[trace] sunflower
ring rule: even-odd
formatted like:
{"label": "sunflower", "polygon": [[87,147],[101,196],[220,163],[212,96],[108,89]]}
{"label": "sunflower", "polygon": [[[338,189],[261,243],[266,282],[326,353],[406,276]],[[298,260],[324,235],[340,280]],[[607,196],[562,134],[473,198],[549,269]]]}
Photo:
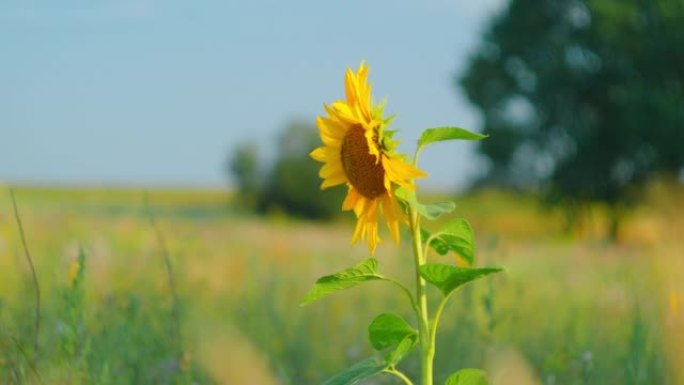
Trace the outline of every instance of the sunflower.
{"label": "sunflower", "polygon": [[347,69],[345,76],[346,100],[338,100],[330,106],[324,105],[328,117],[317,117],[317,124],[323,145],[310,153],[311,157],[324,164],[318,173],[323,180],[321,190],[337,185],[347,184],[348,192],[342,206],[342,210],[353,210],[357,218],[357,222],[351,243],[366,239],[372,254],[375,249],[380,240],[378,234],[378,219],[380,214],[384,215],[388,228],[395,242],[399,243],[399,223],[404,220],[404,214],[394,195],[394,189],[398,186],[410,189],[414,188],[413,179],[427,176],[424,172],[406,163],[403,155],[394,152],[397,142],[392,139],[394,131],[386,130],[391,118],[383,118],[383,105],[375,106],[371,98],[371,86],[367,81],[369,67],[362,62],[357,72]]}

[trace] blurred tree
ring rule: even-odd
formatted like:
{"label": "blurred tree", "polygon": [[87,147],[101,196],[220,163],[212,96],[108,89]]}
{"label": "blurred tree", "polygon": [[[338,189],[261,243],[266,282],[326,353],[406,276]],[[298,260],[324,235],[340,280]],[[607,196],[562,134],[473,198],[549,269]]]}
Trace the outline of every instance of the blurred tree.
{"label": "blurred tree", "polygon": [[252,142],[239,144],[230,156],[228,168],[237,186],[237,194],[236,199],[241,205],[245,205],[250,208],[254,208],[260,190],[261,176],[259,173],[259,165],[258,150],[256,144]]}
{"label": "blurred tree", "polygon": [[303,122],[294,122],[285,128],[278,141],[278,154],[260,195],[259,204],[259,211],[282,210],[289,214],[314,219],[328,219],[340,213],[341,204],[346,192],[343,188],[337,188],[320,191],[321,180],[318,175],[319,165],[309,157],[309,153],[320,144],[316,128],[312,124]]}
{"label": "blurred tree", "polygon": [[260,160],[257,146],[252,142],[243,143],[237,146],[230,156],[228,163],[228,168],[237,186],[236,202],[241,207],[256,209],[262,213],[279,211],[292,215],[312,219],[329,219],[339,214],[343,198],[346,192],[343,188],[336,188],[320,191],[319,165],[309,157],[309,153],[320,145],[317,130],[311,123],[294,122],[285,127],[276,144],[277,153],[275,158],[264,173],[260,167]]}
{"label": "blurred tree", "polygon": [[622,211],[640,195],[646,181],[656,173],[681,173],[684,166],[684,0],[511,0],[508,8],[493,21],[460,81],[469,99],[482,111],[485,130],[491,137],[479,143],[478,151],[489,160],[491,167],[482,182],[517,188],[544,187],[550,200],[567,205],[575,216],[577,208],[593,201],[605,202],[611,209],[610,237],[615,239]]}

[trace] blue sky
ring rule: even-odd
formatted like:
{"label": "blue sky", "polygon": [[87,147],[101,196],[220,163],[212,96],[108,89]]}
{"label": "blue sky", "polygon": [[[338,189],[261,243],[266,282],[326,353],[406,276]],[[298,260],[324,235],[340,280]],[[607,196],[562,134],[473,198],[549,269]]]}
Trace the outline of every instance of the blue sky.
{"label": "blue sky", "polygon": [[[479,130],[478,114],[453,85],[454,75],[463,69],[489,17],[503,6],[504,0],[350,1],[289,1],[267,0],[239,1],[71,0],[3,0],[0,9],[0,182],[86,185],[221,186],[227,183],[223,165],[231,148],[244,140],[260,141],[263,154],[273,150],[273,138],[290,120],[313,119],[323,112],[322,104],[343,97],[343,73],[347,66],[356,67],[363,58],[370,64],[375,99],[388,98],[387,112],[397,114],[393,128],[401,128],[402,149],[409,152],[423,127],[454,125]],[[481,166],[467,143],[441,144],[424,154],[420,165],[432,175],[429,186],[447,188],[462,186]]]}

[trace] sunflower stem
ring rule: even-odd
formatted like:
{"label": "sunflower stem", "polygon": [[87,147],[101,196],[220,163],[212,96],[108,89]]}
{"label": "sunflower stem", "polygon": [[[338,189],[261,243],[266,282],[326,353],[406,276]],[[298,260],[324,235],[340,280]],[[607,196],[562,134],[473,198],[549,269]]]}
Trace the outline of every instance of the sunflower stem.
{"label": "sunflower stem", "polygon": [[426,291],[426,283],[420,274],[420,268],[426,261],[423,253],[418,213],[413,207],[409,207],[409,212],[411,232],[412,236],[416,278],[416,295],[418,306],[419,337],[421,345],[421,359],[422,381],[423,385],[433,385],[433,361],[435,350],[435,345],[434,340],[431,335],[429,324],[428,309]]}

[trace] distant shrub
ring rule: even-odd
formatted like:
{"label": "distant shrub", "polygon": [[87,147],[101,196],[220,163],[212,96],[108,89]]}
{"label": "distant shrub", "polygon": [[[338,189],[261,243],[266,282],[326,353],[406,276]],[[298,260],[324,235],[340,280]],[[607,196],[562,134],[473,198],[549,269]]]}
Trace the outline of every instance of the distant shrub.
{"label": "distant shrub", "polygon": [[258,149],[252,144],[243,144],[237,147],[230,159],[230,170],[237,185],[236,204],[250,208],[262,213],[281,212],[294,216],[312,219],[329,219],[339,215],[345,189],[331,189],[321,193],[320,188],[321,181],[318,175],[318,165],[309,157],[309,153],[320,145],[316,129],[311,123],[294,122],[286,126],[278,138],[276,157],[265,171],[260,170]]}
{"label": "distant shrub", "polygon": [[252,142],[240,144],[232,153],[229,162],[229,169],[235,180],[237,186],[236,199],[240,204],[244,204],[248,207],[254,207],[260,186],[260,181],[258,151],[256,144]]}

